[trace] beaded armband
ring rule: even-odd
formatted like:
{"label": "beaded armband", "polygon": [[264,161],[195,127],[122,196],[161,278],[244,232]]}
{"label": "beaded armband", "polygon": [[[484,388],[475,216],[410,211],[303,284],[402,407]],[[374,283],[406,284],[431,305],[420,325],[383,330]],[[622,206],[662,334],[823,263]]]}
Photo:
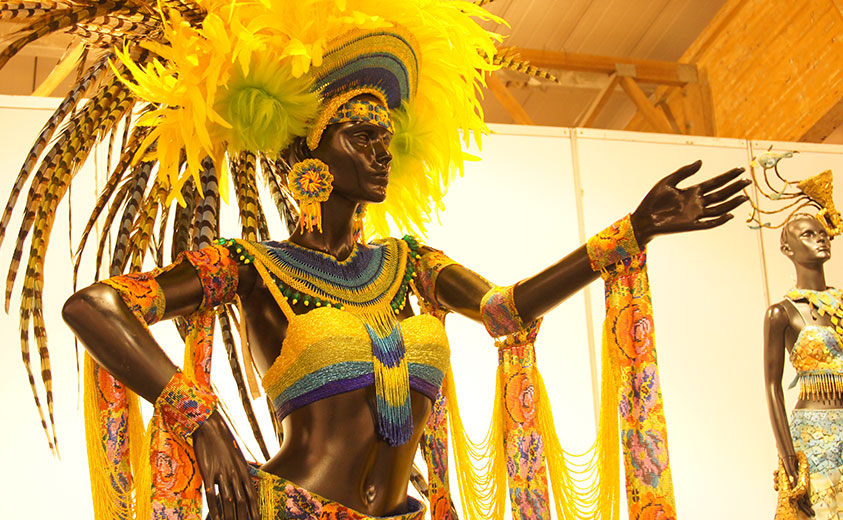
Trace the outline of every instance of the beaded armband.
{"label": "beaded armband", "polygon": [[185,251],[181,256],[192,265],[199,276],[203,291],[203,298],[200,308],[211,308],[226,302],[232,301],[236,295],[239,276],[237,264],[232,257],[228,248],[221,245],[215,245],[194,251]]}
{"label": "beaded armband", "polygon": [[162,271],[157,269],[150,272],[142,273],[133,273],[116,276],[99,282],[116,290],[125,304],[138,319],[148,325],[158,322],[163,316],[165,312],[165,299],[163,291],[157,282],[155,278]]}
{"label": "beaded armband", "polygon": [[514,304],[514,285],[502,287],[496,286],[489,290],[481,300],[480,312],[482,321],[490,335],[496,338],[504,336],[523,330],[525,326]]}
{"label": "beaded armband", "polygon": [[634,235],[629,214],[623,218],[599,233],[590,238],[587,243],[587,251],[591,266],[594,271],[599,271],[642,252]]}
{"label": "beaded armband", "polygon": [[214,394],[204,390],[190,380],[179,370],[167,384],[157,399],[154,407],[159,411],[164,422],[172,432],[178,435],[185,440],[190,439],[194,431],[212,414],[216,407],[217,399]]}
{"label": "beaded armband", "polygon": [[417,263],[417,270],[418,276],[416,280],[416,287],[419,292],[419,296],[435,307],[441,307],[435,296],[435,288],[438,277],[441,272],[444,268],[457,263],[440,251],[436,250],[431,250],[418,258]]}

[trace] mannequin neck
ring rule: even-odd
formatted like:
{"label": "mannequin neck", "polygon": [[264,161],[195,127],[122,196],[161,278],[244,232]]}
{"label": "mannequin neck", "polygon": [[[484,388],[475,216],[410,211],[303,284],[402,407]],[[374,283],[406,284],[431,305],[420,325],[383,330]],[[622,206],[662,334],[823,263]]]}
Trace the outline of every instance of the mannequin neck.
{"label": "mannequin neck", "polygon": [[322,203],[322,232],[317,227],[310,231],[304,230],[300,227],[290,236],[290,241],[307,248],[323,252],[334,257],[338,260],[345,260],[351,253],[355,244],[353,232],[353,226],[356,208],[359,203],[340,196],[331,196],[328,200]]}
{"label": "mannequin neck", "polygon": [[824,291],[827,287],[824,272],[822,265],[816,266],[807,266],[795,264],[796,270],[796,287],[800,289],[805,289],[819,291]]}

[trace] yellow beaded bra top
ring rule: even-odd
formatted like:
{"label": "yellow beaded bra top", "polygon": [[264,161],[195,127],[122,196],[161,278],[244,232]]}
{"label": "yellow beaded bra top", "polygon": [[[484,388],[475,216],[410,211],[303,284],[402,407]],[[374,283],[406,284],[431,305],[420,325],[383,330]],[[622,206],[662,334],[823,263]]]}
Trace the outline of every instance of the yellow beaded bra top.
{"label": "yellow beaded bra top", "polygon": [[[417,315],[399,322],[396,316],[405,305],[410,283],[414,275],[417,244],[410,236],[401,240],[389,238],[366,245],[357,244],[349,257],[341,262],[330,256],[286,241],[255,243],[239,240],[220,240],[241,263],[253,263],[289,320],[287,334],[278,357],[263,378],[263,385],[273,403],[274,411],[279,421],[300,407],[337,394],[371,386],[375,386],[379,434],[393,446],[408,442],[413,429],[409,389],[415,389],[434,401],[450,364],[450,352],[443,324],[432,315]],[[300,302],[313,310],[296,315],[290,306]]]}
{"label": "yellow beaded bra top", "polygon": [[825,291],[813,291],[801,289],[793,289],[785,296],[792,301],[807,301],[820,316],[828,316],[832,326],[805,325],[800,332],[790,354],[791,362],[797,372],[797,377],[789,387],[794,387],[797,382],[801,383],[800,398],[838,398],[843,396],[843,325],[843,308],[841,308],[841,293],[838,289],[830,288]]}

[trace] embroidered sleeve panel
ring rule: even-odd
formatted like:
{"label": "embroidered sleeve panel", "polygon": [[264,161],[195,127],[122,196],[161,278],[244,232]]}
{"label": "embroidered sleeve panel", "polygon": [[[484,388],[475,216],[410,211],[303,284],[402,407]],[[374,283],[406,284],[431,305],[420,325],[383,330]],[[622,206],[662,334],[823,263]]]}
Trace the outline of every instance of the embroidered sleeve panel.
{"label": "embroidered sleeve panel", "polygon": [[180,257],[189,262],[194,268],[200,280],[203,292],[203,298],[199,309],[213,308],[221,304],[233,301],[236,296],[239,278],[238,265],[228,248],[220,244],[216,244],[208,247],[193,251],[185,251]]}
{"label": "embroidered sleeve panel", "polygon": [[594,271],[601,271],[620,262],[624,261],[642,252],[636,240],[629,214],[588,240],[586,247],[591,266]]}
{"label": "embroidered sleeve panel", "polygon": [[415,283],[420,297],[428,305],[434,309],[441,309],[445,308],[437,301],[435,289],[437,280],[439,275],[444,268],[457,263],[442,252],[438,250],[425,246],[426,251],[415,260],[418,275]]}
{"label": "embroidered sleeve panel", "polygon": [[160,321],[165,312],[166,304],[163,291],[154,277],[163,271],[158,269],[145,273],[131,273],[113,277],[99,282],[116,290],[125,304],[138,320],[149,325]]}

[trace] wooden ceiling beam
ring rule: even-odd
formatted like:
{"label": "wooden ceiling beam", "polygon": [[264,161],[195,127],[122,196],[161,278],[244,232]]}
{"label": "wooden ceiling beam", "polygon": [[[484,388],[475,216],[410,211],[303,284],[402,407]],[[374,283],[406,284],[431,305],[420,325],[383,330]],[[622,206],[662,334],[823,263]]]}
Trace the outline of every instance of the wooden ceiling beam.
{"label": "wooden ceiling beam", "polygon": [[664,133],[675,133],[673,128],[664,112],[660,110],[652,104],[635,80],[627,76],[622,76],[619,81],[622,88],[632,100],[642,115],[654,128],[657,132]]}
{"label": "wooden ceiling beam", "polygon": [[630,76],[640,82],[676,86],[681,86],[699,81],[696,65],[662,61],[636,59],[575,53],[515,47],[514,51],[531,64],[538,67],[550,69],[590,72],[609,74],[623,71],[624,75]]}
{"label": "wooden ceiling beam", "polygon": [[516,124],[531,125],[536,124],[499,78],[493,73],[487,75],[486,82],[488,88],[503,106],[513,119]]}
{"label": "wooden ceiling beam", "polygon": [[587,109],[578,119],[575,126],[580,127],[587,128],[593,125],[602,108],[606,105],[612,93],[618,85],[619,77],[616,73],[612,73],[609,77],[609,81],[600,92]]}

